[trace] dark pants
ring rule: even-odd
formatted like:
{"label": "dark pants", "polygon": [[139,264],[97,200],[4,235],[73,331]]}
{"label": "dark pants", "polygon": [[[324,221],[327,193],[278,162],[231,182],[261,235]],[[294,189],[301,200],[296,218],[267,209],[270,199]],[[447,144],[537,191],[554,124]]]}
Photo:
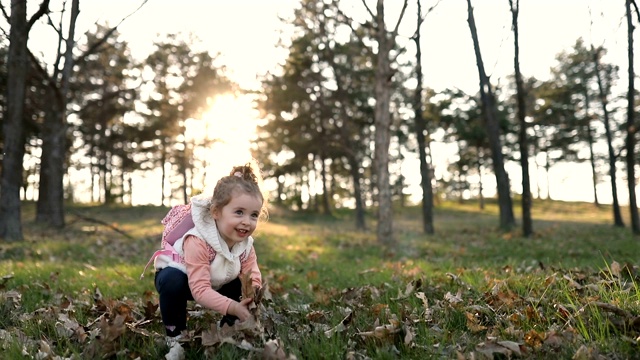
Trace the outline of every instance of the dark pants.
{"label": "dark pants", "polygon": [[[187,328],[186,324],[187,320],[187,301],[194,300],[189,287],[187,275],[180,270],[172,267],[167,267],[156,272],[155,277],[155,287],[159,294],[160,311],[162,319],[166,329],[166,334],[173,337],[178,335]],[[241,293],[241,283],[239,278],[237,278],[219,288],[218,293],[236,301],[240,301]],[[233,325],[237,317],[229,315],[225,315],[222,319],[220,325],[226,324]]]}

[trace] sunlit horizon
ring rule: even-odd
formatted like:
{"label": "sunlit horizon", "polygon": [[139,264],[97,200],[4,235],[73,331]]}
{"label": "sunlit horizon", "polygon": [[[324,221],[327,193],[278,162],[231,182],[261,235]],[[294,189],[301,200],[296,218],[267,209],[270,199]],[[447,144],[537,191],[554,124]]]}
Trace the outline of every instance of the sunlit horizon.
{"label": "sunlit horizon", "polygon": [[[193,158],[203,164],[204,168],[193,167],[191,175],[194,193],[189,196],[193,196],[199,193],[211,193],[218,179],[228,174],[233,166],[243,164],[251,160],[251,142],[255,137],[258,120],[258,113],[253,107],[250,97],[246,95],[222,94],[215,98],[210,108],[202,114],[201,119],[189,119],[185,122],[186,130],[186,142],[193,145]],[[160,184],[158,180],[157,186],[134,187],[132,205],[147,204],[160,205]],[[171,198],[172,204],[183,202],[183,199]],[[165,185],[168,189],[171,182],[167,179]]]}

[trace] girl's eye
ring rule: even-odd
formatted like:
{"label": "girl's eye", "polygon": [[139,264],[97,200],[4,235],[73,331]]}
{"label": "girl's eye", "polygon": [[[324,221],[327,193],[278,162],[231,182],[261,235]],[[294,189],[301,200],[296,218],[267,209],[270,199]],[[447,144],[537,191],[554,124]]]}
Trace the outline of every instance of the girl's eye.
{"label": "girl's eye", "polygon": [[237,210],[236,209],[235,214],[240,215],[244,214],[243,213],[241,210]]}
{"label": "girl's eye", "polygon": [[252,215],[253,218],[257,218],[260,216],[256,213],[255,213],[253,214]]}

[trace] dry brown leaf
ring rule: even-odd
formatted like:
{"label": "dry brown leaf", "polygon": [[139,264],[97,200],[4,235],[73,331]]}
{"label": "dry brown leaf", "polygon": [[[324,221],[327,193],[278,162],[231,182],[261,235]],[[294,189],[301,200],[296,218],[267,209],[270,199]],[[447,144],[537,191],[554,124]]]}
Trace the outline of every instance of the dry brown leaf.
{"label": "dry brown leaf", "polygon": [[267,360],[282,360],[295,359],[295,356],[292,357],[287,355],[283,348],[281,341],[272,339],[266,342],[263,351],[262,355],[262,359]]}
{"label": "dry brown leaf", "polygon": [[144,305],[143,307],[145,319],[150,319],[154,318],[156,312],[159,306],[159,304],[152,303],[150,300],[147,300]]}
{"label": "dry brown leaf", "polygon": [[612,275],[618,278],[620,278],[621,277],[622,267],[617,261],[613,261],[610,266],[609,268],[611,272]]}
{"label": "dry brown leaf", "polygon": [[17,305],[20,303],[22,295],[17,291],[13,290],[1,294],[3,298],[9,301],[15,305]]}
{"label": "dry brown leaf", "polygon": [[544,339],[544,344],[552,348],[559,348],[564,344],[566,343],[565,337],[555,331],[552,331],[547,334],[545,341]]}
{"label": "dry brown leaf", "polygon": [[540,333],[534,330],[530,330],[530,331],[526,333],[524,339],[526,344],[531,347],[534,348],[539,348],[542,344],[546,336],[544,333]]}
{"label": "dry brown leaf", "polygon": [[53,352],[49,344],[49,343],[44,340],[40,340],[39,343],[39,348],[38,352],[35,357],[37,359],[52,359],[56,358],[56,356]]}
{"label": "dry brown leaf", "polygon": [[556,275],[554,272],[554,274],[549,276],[546,278],[544,283],[547,287],[556,282]]}
{"label": "dry brown leaf", "polygon": [[336,333],[343,332],[351,322],[353,314],[353,312],[349,312],[347,316],[337,325],[333,328],[329,330],[325,331],[325,336],[329,338],[333,336]]}
{"label": "dry brown leaf", "polygon": [[317,322],[325,318],[325,313],[321,311],[312,311],[306,315],[306,319],[313,322]]}
{"label": "dry brown leaf", "polygon": [[407,282],[404,292],[401,293],[399,290],[398,297],[390,299],[395,301],[408,298],[415,290],[420,283],[419,281],[412,281],[408,283]]}
{"label": "dry brown leaf", "polygon": [[584,287],[581,285],[569,276],[568,275],[564,275],[563,278],[569,282],[569,286],[574,288],[578,290],[580,290]]}
{"label": "dry brown leaf", "polygon": [[358,335],[362,336],[363,338],[372,337],[382,340],[389,339],[387,340],[392,340],[395,334],[399,333],[401,331],[400,327],[400,323],[394,315],[389,321],[389,324],[379,325],[379,319],[375,319],[374,328],[372,331],[359,332]]}
{"label": "dry brown leaf", "polygon": [[362,338],[373,337],[383,340],[386,339],[392,339],[394,335],[401,331],[393,324],[384,324],[386,325],[376,326],[373,331],[359,332],[357,335],[364,337]]}
{"label": "dry brown leaf", "polygon": [[202,345],[206,347],[215,345],[222,342],[221,331],[229,332],[230,327],[226,326],[223,326],[222,329],[218,329],[216,324],[211,324],[210,329],[204,330],[202,331],[201,336]]}
{"label": "dry brown leaf", "polygon": [[60,313],[62,314],[58,314],[58,320],[55,325],[56,329],[56,332],[59,336],[71,338],[71,337],[75,336],[77,340],[81,343],[85,342],[87,340],[88,336],[83,326],[82,326],[76,321],[69,318],[68,315]]}
{"label": "dry brown leaf", "polygon": [[600,359],[600,355],[597,349],[596,349],[582,345],[576,352],[572,358],[572,360],[598,360]]}
{"label": "dry brown leaf", "polygon": [[571,312],[563,305],[561,304],[555,304],[554,307],[555,308],[557,309],[560,315],[560,317],[564,319],[565,320],[572,318]]}
{"label": "dry brown leaf", "polygon": [[412,327],[408,325],[406,325],[403,327],[404,333],[405,331],[404,344],[408,346],[414,345],[413,343],[414,337],[415,339],[415,334]]}
{"label": "dry brown leaf", "polygon": [[422,301],[423,305],[425,308],[429,308],[428,300],[424,292],[417,292],[415,295],[416,297]]}
{"label": "dry brown leaf", "polygon": [[509,358],[513,356],[517,356],[519,357],[523,355],[522,346],[518,343],[510,341],[486,341],[488,342],[481,343],[476,346],[475,350],[481,353],[490,359],[494,359],[496,354],[500,354]]}
{"label": "dry brown leaf", "polygon": [[119,315],[124,317],[124,322],[133,322],[134,320],[132,312],[132,307],[128,304],[124,302],[119,302],[111,309],[112,315],[118,316]]}
{"label": "dry brown leaf", "polygon": [[372,314],[377,316],[379,315],[388,309],[388,304],[380,303],[376,304],[371,307]]}
{"label": "dry brown leaf", "polygon": [[532,306],[528,305],[525,309],[525,313],[528,320],[533,321],[538,321],[543,317],[537,309]]}
{"label": "dry brown leaf", "polygon": [[444,299],[449,302],[449,303],[454,305],[459,303],[463,302],[462,296],[461,294],[461,290],[459,290],[455,295],[449,292],[448,292],[444,295]]}
{"label": "dry brown leaf", "polygon": [[475,333],[483,331],[487,329],[487,327],[481,324],[480,323],[478,318],[473,314],[469,312],[465,312],[465,316],[467,320],[466,324],[468,329],[473,332]]}
{"label": "dry brown leaf", "polygon": [[523,348],[521,344],[511,341],[498,341],[497,344],[504,347],[508,349],[514,354],[518,356],[522,356],[523,354]]}
{"label": "dry brown leaf", "polygon": [[105,343],[111,343],[114,341],[124,333],[126,329],[125,322],[125,317],[121,315],[117,315],[113,321],[108,321],[104,316],[100,323],[101,336],[101,340]]}
{"label": "dry brown leaf", "polygon": [[255,294],[255,290],[253,286],[252,281],[251,274],[249,273],[242,273],[239,277],[241,281],[242,287],[242,299],[250,298],[254,298]]}

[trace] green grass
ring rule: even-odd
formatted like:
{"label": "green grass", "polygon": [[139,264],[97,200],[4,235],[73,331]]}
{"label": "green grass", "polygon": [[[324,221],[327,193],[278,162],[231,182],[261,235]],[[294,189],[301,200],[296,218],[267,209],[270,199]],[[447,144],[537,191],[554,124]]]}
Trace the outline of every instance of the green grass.
{"label": "green grass", "polygon": [[[286,353],[301,359],[481,358],[482,354],[497,358],[567,358],[600,355],[607,359],[638,358],[640,333],[640,298],[638,287],[640,237],[634,237],[629,229],[611,226],[612,210],[607,205],[596,209],[592,204],[534,201],[534,236],[524,239],[519,228],[507,233],[498,230],[497,206],[490,201],[482,212],[474,202],[439,204],[435,210],[436,235],[423,235],[419,207],[395,209],[394,230],[396,245],[391,249],[380,246],[375,239],[375,218],[367,216],[368,231],[355,231],[353,213],[341,209],[331,216],[272,209],[269,221],[260,225],[254,236],[259,262],[272,296],[262,311],[262,337],[245,337],[254,347],[262,349],[267,339],[278,339]],[[0,243],[0,346],[2,358],[19,359],[40,353],[68,358],[163,358],[169,350],[164,343],[151,270],[141,281],[138,277],[151,254],[159,246],[160,220],[168,209],[159,207],[85,206],[69,205],[68,227],[60,233],[32,224],[34,205],[25,204],[25,242]],[[203,310],[191,302],[190,339],[184,346],[187,360],[213,357],[222,359],[261,358],[259,352],[242,349],[229,343],[203,347],[199,336],[220,318],[218,314]],[[87,221],[86,217],[101,220],[113,227]],[[129,238],[113,229],[125,231]]]}

